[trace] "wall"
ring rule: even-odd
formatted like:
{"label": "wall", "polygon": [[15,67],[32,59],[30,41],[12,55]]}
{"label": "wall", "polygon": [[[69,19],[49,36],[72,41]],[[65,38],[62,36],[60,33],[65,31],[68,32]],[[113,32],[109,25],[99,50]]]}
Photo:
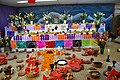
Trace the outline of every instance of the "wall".
{"label": "wall", "polygon": [[8,18],[10,14],[16,14],[17,10],[17,8],[3,5],[0,5],[0,29],[2,32],[2,38],[4,35],[4,26],[7,26],[10,21],[6,19]]}
{"label": "wall", "polygon": [[115,34],[116,33],[117,35],[117,28],[120,27],[120,2],[119,4],[115,4],[115,9],[114,14],[113,21],[112,25],[113,23],[112,28]]}
{"label": "wall", "polygon": [[74,21],[78,21],[80,20],[79,16],[76,15],[79,13],[87,12],[90,16],[89,19],[93,18],[91,19],[95,18],[93,17],[93,13],[98,11],[101,12],[105,13],[105,16],[101,19],[106,22],[107,26],[107,29],[111,29],[112,23],[112,15],[114,12],[114,4],[85,4],[83,5],[60,5],[48,6],[44,6],[30,7],[26,7],[18,8],[18,12],[24,13],[27,12],[32,12],[36,14],[37,15],[39,15],[40,19],[44,16],[42,16],[43,14],[43,12],[48,12],[46,11],[51,12],[57,12],[55,13],[60,14],[64,12],[64,11],[68,11],[72,16],[76,16],[78,17],[74,18]]}

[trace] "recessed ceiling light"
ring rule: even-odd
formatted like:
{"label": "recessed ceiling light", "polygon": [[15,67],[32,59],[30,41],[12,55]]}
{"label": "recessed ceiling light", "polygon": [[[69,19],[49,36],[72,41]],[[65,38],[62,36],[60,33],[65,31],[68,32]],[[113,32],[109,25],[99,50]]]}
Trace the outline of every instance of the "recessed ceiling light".
{"label": "recessed ceiling light", "polygon": [[[36,0],[36,2],[41,2],[52,1],[58,1],[56,0]],[[17,3],[28,3],[28,0],[22,1],[24,0],[19,1],[21,0],[17,1]]]}

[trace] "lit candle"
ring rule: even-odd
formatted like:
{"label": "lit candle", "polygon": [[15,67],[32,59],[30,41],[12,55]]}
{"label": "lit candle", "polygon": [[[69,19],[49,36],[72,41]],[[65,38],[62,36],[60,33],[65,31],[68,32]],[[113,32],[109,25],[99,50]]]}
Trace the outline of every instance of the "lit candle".
{"label": "lit candle", "polygon": [[62,50],[61,49],[59,45],[58,47],[58,51]]}
{"label": "lit candle", "polygon": [[46,67],[45,72],[45,74],[48,75],[49,73],[48,74],[48,69]]}
{"label": "lit candle", "polygon": [[110,49],[108,49],[108,56],[110,53]]}

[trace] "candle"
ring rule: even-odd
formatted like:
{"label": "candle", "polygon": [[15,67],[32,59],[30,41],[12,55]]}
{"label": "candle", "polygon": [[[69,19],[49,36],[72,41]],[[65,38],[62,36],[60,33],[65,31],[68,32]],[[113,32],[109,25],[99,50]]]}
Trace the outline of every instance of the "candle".
{"label": "candle", "polygon": [[61,49],[59,45],[58,47],[58,51],[62,50]]}
{"label": "candle", "polygon": [[48,69],[46,67],[45,72],[46,76],[49,74]]}
{"label": "candle", "polygon": [[108,56],[110,53],[110,49],[108,49]]}

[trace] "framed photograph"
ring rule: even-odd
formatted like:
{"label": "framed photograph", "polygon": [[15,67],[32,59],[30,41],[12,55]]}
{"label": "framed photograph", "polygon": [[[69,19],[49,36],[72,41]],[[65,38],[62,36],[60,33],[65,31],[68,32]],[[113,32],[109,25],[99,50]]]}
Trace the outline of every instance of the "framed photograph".
{"label": "framed photograph", "polygon": [[59,17],[53,17],[52,22],[54,24],[59,24],[60,22]]}

